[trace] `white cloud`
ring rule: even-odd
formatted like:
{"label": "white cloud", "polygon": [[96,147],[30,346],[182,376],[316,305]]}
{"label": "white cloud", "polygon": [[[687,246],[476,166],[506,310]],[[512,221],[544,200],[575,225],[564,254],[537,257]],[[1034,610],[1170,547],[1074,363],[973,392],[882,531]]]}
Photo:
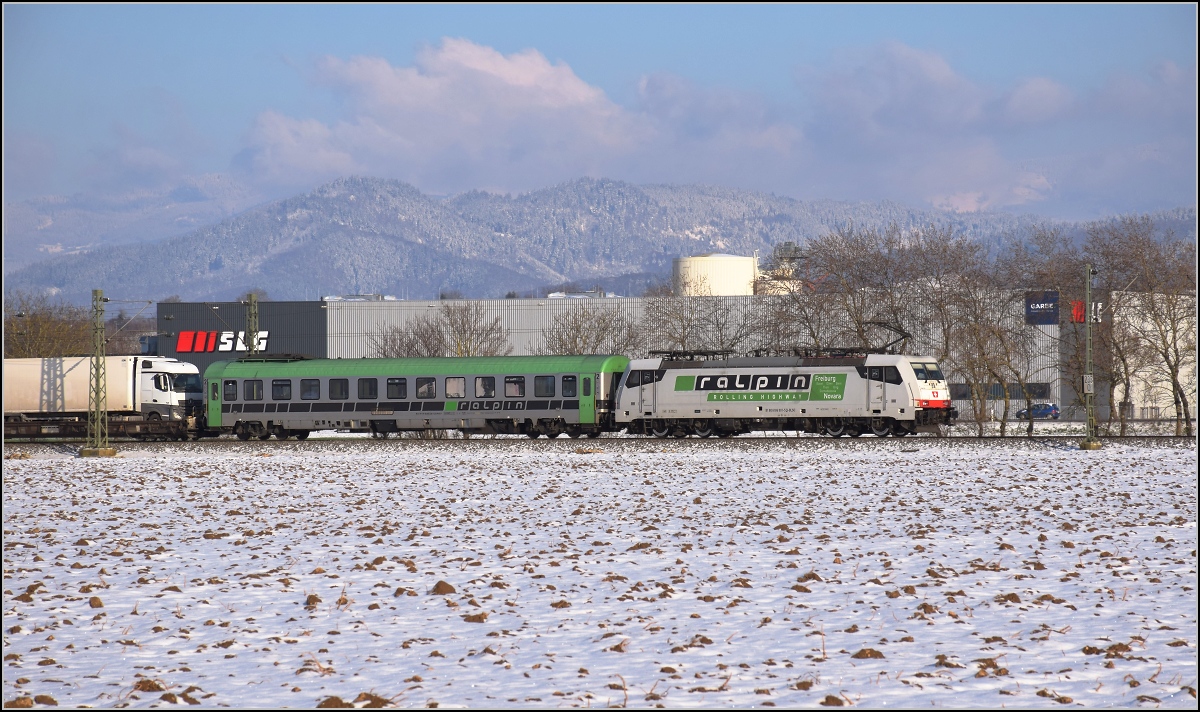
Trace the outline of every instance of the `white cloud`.
{"label": "white cloud", "polygon": [[1004,100],[1003,107],[1004,118],[1014,124],[1029,124],[1040,123],[1060,117],[1070,108],[1074,100],[1072,92],[1066,87],[1051,79],[1043,77],[1034,77],[1024,81],[1012,90]]}
{"label": "white cloud", "polygon": [[1094,189],[1101,176],[1106,196],[1119,197],[1125,179],[1118,175],[1084,176],[1080,166],[1101,164],[1100,155],[1121,155],[1121,162],[1187,162],[1177,145],[1195,145],[1195,138],[1163,137],[1130,136],[1149,116],[1159,126],[1195,125],[1195,70],[1164,64],[1148,75],[1116,75],[1101,92],[1079,96],[1053,78],[1035,75],[998,89],[970,80],[938,54],[892,42],[877,46],[801,74],[799,107],[755,93],[699,86],[672,74],[653,73],[639,80],[636,104],[622,107],[567,66],[531,49],[508,54],[460,38],[422,49],[411,66],[396,66],[378,57],[322,58],[311,79],[344,100],[344,112],[338,120],[324,121],[267,111],[258,117],[237,164],[257,183],[302,189],[336,176],[354,173],[402,179],[428,192],[449,193],[475,188],[520,192],[587,175],[642,182],[711,183],[778,192],[802,198],[889,199],[962,211],[1050,202]]}

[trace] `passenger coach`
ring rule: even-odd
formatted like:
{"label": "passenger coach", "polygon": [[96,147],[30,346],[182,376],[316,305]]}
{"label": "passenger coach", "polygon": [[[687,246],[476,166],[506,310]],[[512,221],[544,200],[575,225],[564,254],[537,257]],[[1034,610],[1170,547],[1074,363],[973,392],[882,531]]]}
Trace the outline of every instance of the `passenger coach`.
{"label": "passenger coach", "polygon": [[209,431],[231,432],[242,440],[297,437],[304,440],[313,429],[346,429],[384,437],[393,432],[450,429],[471,433],[523,434],[530,437],[566,435],[596,437],[612,427],[612,395],[630,360],[622,355],[534,356],[409,359],[313,359],[262,358],[215,362],[205,372],[206,416]]}

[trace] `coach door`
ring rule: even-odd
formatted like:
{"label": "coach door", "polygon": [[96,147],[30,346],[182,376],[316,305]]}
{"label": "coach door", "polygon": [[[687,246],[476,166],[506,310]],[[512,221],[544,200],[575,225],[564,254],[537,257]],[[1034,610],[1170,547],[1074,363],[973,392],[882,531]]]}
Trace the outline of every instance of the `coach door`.
{"label": "coach door", "polygon": [[[599,380],[598,375],[587,374],[579,376],[580,387],[579,394],[579,422],[587,424],[595,423],[595,385]],[[566,396],[564,387],[564,397]]]}
{"label": "coach door", "polygon": [[867,389],[868,401],[867,406],[870,412],[875,415],[881,414],[885,406],[885,395],[884,370],[884,366],[870,366],[866,368],[868,372]]}

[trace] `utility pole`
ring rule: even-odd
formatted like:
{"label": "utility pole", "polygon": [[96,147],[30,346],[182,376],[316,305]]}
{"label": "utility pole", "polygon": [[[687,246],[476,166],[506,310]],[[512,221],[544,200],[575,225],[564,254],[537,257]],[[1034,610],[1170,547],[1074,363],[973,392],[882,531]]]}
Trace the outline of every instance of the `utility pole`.
{"label": "utility pole", "polygon": [[116,450],[109,445],[107,422],[106,381],[106,343],[104,303],[108,301],[103,295],[103,290],[92,290],[92,352],[90,370],[90,382],[87,439],[85,447],[80,450],[80,455],[86,457],[111,457],[116,455]]}
{"label": "utility pole", "polygon": [[247,335],[247,339],[248,357],[253,358],[258,356],[259,348],[259,342],[258,338],[259,328],[258,297],[254,292],[250,292],[248,296],[247,317],[246,325]]}
{"label": "utility pole", "polygon": [[1085,439],[1080,443],[1080,448],[1086,450],[1096,450],[1102,448],[1102,443],[1096,435],[1095,402],[1095,390],[1094,383],[1091,326],[1094,317],[1091,293],[1092,280],[1097,271],[1088,263],[1085,267],[1085,340],[1086,344],[1085,359],[1085,373],[1083,379],[1083,385],[1087,422],[1087,430]]}

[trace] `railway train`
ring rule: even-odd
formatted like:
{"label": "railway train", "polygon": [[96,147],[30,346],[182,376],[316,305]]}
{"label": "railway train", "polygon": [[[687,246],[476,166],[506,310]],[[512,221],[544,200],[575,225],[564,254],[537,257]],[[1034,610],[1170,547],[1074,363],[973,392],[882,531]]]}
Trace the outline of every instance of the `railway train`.
{"label": "railway train", "polygon": [[373,359],[318,359],[262,357],[216,362],[204,374],[205,410],[200,435],[232,433],[241,439],[306,438],[313,430],[340,429],[386,437],[391,433],[453,429],[468,434],[517,434],[531,437],[597,437],[609,431],[661,437],[726,437],[763,430],[792,430],[834,436],[903,436],[933,429],[956,419],[947,384],[934,358],[890,354],[846,354],[834,356],[734,357],[728,354],[667,353],[653,358],[631,360],[623,355]]}

